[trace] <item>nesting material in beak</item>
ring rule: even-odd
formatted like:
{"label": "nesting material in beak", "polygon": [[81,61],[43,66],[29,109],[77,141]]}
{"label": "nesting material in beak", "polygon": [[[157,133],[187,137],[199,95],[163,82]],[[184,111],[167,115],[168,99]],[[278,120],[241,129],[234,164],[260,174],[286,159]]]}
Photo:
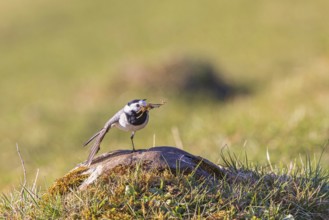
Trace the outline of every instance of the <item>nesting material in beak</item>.
{"label": "nesting material in beak", "polygon": [[142,106],[140,110],[139,109],[138,113],[142,112],[143,113],[150,110],[154,108],[158,108],[163,105],[165,104],[165,100],[164,102],[163,100],[161,104],[157,104],[149,103],[145,106]]}

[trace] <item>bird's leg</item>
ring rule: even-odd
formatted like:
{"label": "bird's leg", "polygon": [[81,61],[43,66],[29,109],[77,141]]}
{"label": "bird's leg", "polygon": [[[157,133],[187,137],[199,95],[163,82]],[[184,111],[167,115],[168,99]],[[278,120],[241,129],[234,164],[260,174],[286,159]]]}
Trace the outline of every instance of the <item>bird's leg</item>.
{"label": "bird's leg", "polygon": [[133,151],[134,153],[135,151],[135,149],[133,140],[135,133],[135,132],[134,130],[131,134],[130,138],[132,143]]}

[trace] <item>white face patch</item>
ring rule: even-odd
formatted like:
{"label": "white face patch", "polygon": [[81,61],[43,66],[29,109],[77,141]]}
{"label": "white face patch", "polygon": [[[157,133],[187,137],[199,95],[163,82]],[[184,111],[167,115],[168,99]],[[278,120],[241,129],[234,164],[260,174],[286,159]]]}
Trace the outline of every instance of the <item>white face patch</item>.
{"label": "white face patch", "polygon": [[139,102],[141,106],[146,107],[147,105],[146,101],[144,100],[140,100]]}

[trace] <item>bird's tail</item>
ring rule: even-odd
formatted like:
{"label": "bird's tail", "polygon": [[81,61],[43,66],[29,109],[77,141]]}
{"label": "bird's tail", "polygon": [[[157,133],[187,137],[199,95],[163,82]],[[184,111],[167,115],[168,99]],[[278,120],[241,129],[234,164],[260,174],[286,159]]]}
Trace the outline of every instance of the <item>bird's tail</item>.
{"label": "bird's tail", "polygon": [[103,128],[89,139],[84,145],[85,146],[89,144],[89,143],[95,139],[93,146],[91,148],[90,153],[87,160],[87,165],[90,166],[95,155],[96,155],[100,148],[100,144],[105,136],[109,129],[105,128]]}
{"label": "bird's tail", "polygon": [[102,130],[100,130],[100,131],[93,135],[89,140],[85,142],[83,146],[85,147],[86,146],[98,136],[100,135],[98,134],[100,134]]}

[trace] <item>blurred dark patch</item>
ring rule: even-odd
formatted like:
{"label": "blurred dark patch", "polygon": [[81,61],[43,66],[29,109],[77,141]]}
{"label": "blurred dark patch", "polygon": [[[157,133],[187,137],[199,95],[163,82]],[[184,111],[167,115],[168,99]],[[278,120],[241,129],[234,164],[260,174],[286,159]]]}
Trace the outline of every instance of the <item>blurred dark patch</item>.
{"label": "blurred dark patch", "polygon": [[228,83],[228,81],[224,79],[224,73],[220,71],[210,62],[206,60],[187,57],[177,57],[161,63],[157,65],[149,66],[141,64],[131,64],[125,65],[120,71],[120,79],[118,85],[122,85],[124,82],[125,88],[136,89],[142,89],[148,91],[152,91],[152,93],[158,93],[168,95],[177,95],[190,98],[191,97],[208,98],[220,100],[226,100],[231,97],[243,93],[243,94],[247,93],[247,89]]}

